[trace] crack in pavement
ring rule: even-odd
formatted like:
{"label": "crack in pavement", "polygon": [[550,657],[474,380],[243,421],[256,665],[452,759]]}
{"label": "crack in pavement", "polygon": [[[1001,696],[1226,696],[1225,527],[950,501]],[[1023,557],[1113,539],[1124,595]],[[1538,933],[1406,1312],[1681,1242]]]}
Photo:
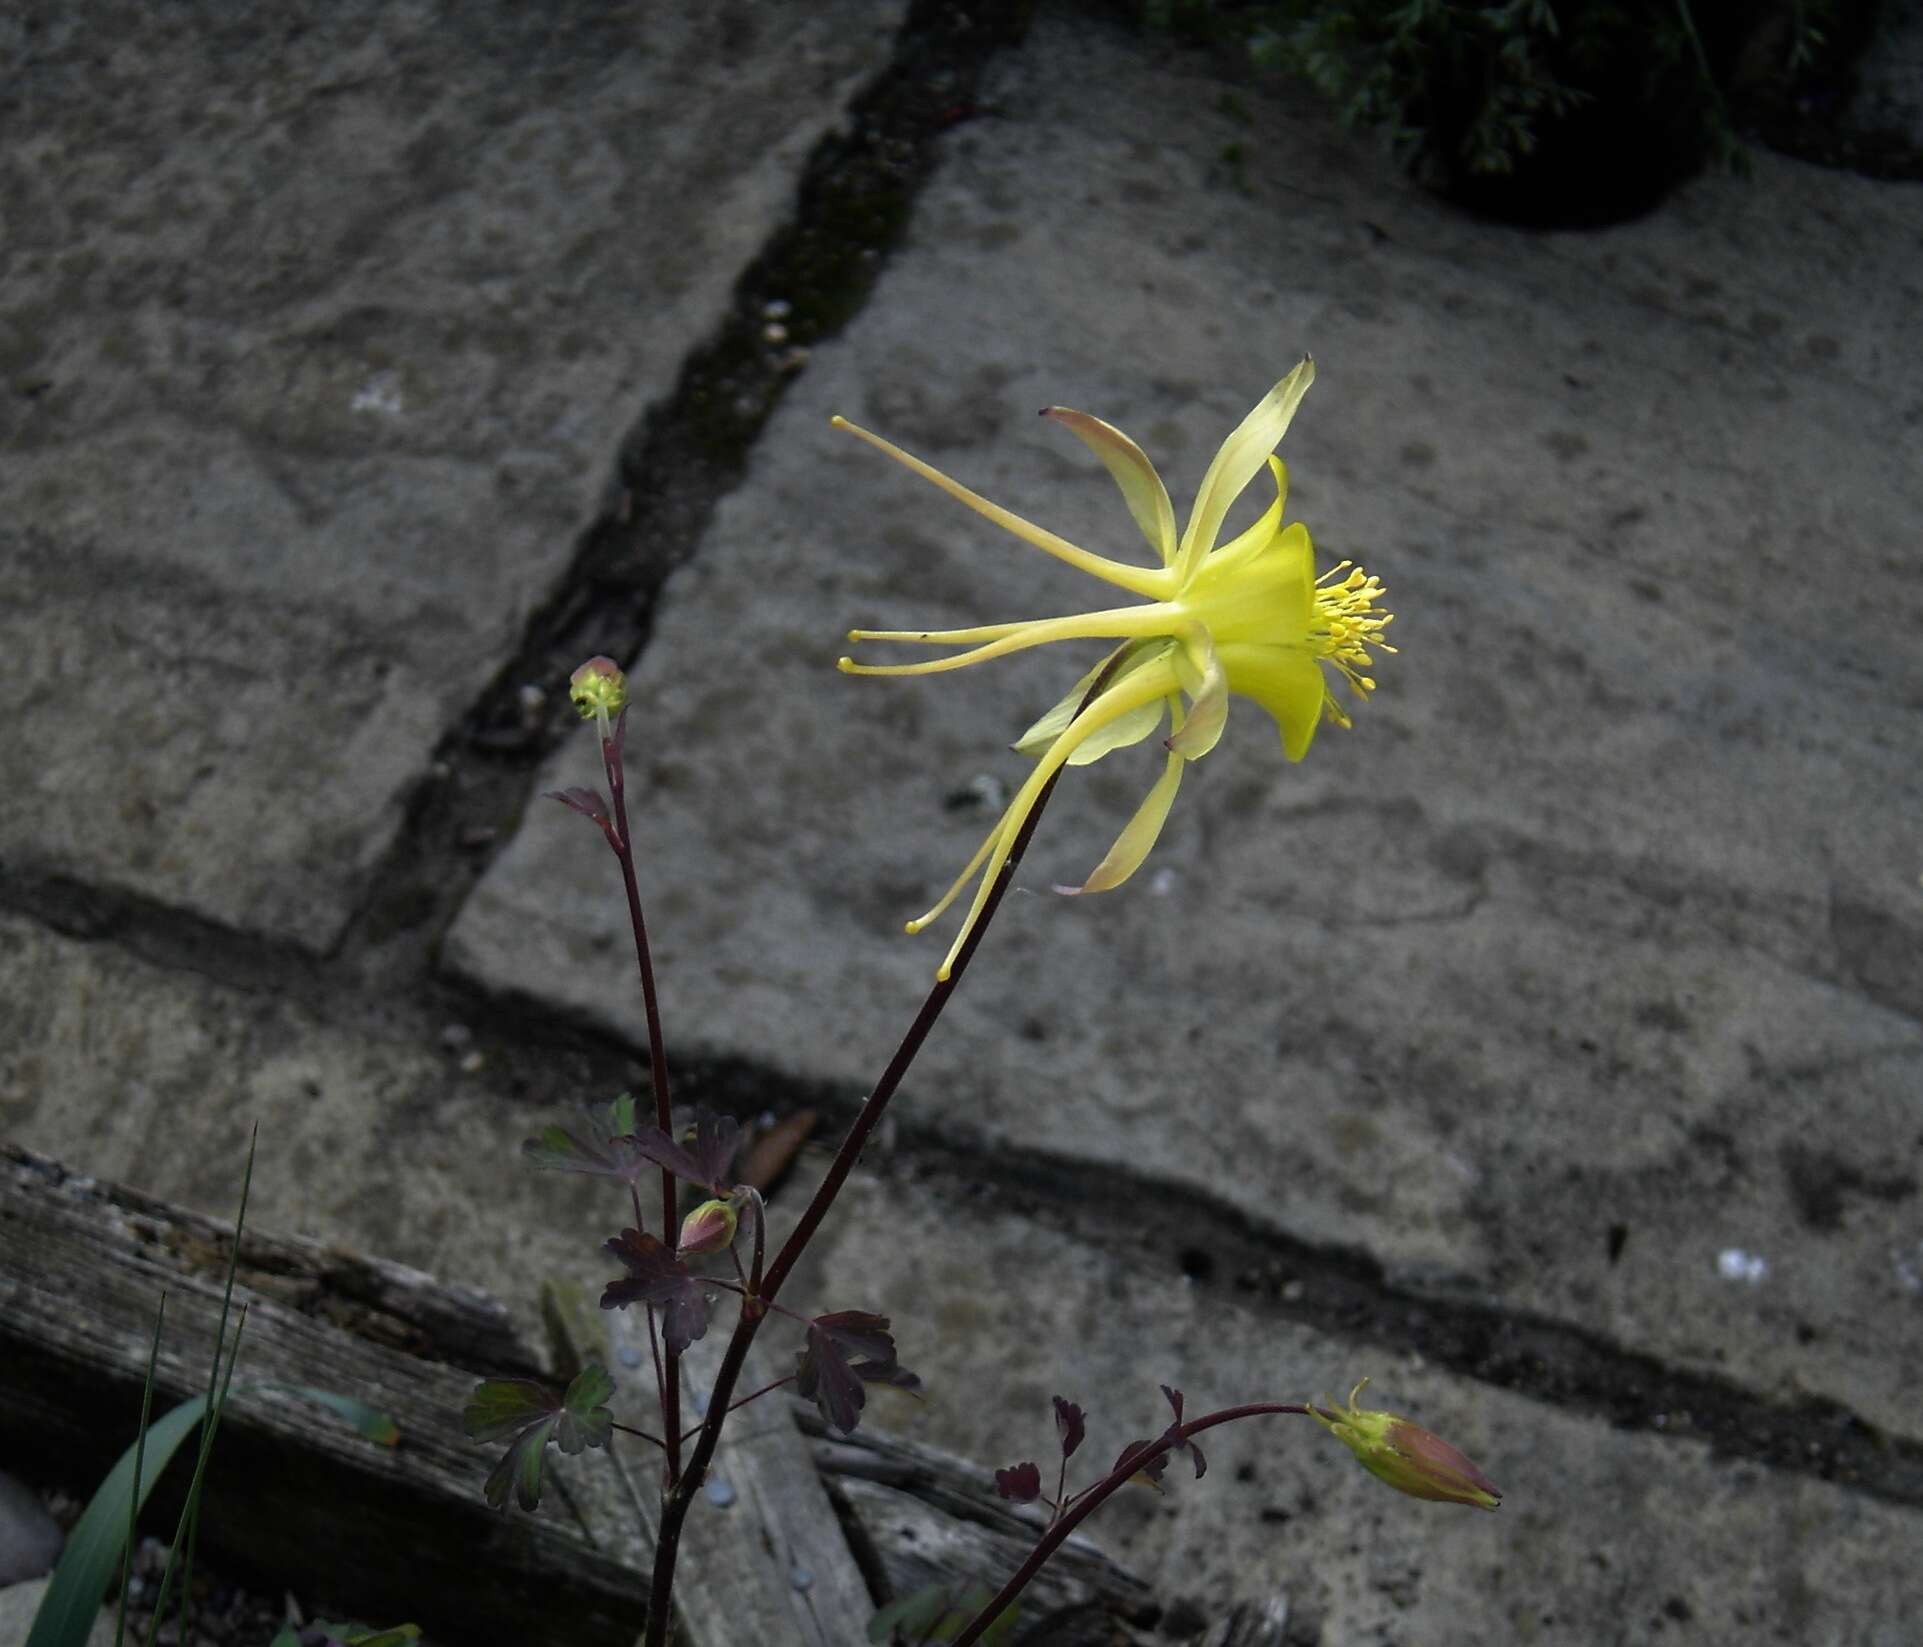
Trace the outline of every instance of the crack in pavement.
{"label": "crack in pavement", "polygon": [[[439,944],[473,884],[521,820],[540,764],[575,719],[565,691],[569,675],[584,658],[603,653],[631,665],[650,639],[656,603],[669,574],[692,557],[718,503],[741,482],[760,431],[806,362],[808,347],[834,336],[859,312],[906,227],[915,195],[936,164],[942,135],[977,114],[976,91],[990,59],[1021,37],[1030,7],[1019,0],[994,0],[964,9],[938,0],[915,0],[897,37],[892,59],[851,102],[839,126],[820,140],[803,170],[793,212],[739,277],[728,318],[687,356],[672,395],[647,409],[621,442],[600,515],[579,537],[570,567],[525,626],[519,647],[441,741],[409,797],[396,841],[372,875],[338,950],[344,966],[366,978],[404,985],[432,969]],[[785,336],[771,344],[768,326],[777,314]]]}
{"label": "crack in pavement", "polygon": [[[1892,1504],[1923,1508],[1923,1439],[1884,1433],[1837,1402],[1810,1395],[1794,1401],[1774,1400],[1723,1376],[1674,1366],[1572,1322],[1508,1306],[1488,1293],[1441,1292],[1408,1284],[1363,1249],[1306,1241],[1251,1218],[1234,1203],[1148,1172],[1052,1154],[890,1115],[865,1159],[864,1170],[935,1196],[965,1218],[1004,1211],[1105,1251],[1133,1253],[1177,1283],[1213,1290],[1232,1306],[1441,1365],[1451,1372],[1630,1430],[1708,1445],[1713,1453],[1848,1487]],[[640,1050],[607,1030],[525,999],[510,1004],[471,989],[463,1006],[451,992],[450,1008],[484,1024],[489,1068],[524,1069],[517,1086],[553,1073],[557,1055],[603,1097],[645,1073]],[[707,1105],[743,1117],[813,1107],[822,1116],[819,1138],[839,1137],[863,1103],[863,1089],[718,1055],[678,1056],[669,1048],[676,1102]],[[913,1080],[901,1098],[912,1111]]]}

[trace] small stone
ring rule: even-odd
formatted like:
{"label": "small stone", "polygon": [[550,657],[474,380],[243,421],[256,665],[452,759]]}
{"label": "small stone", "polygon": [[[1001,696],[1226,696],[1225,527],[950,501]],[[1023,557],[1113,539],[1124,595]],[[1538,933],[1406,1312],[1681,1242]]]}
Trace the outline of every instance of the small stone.
{"label": "small stone", "polygon": [[736,1498],[735,1488],[724,1478],[717,1475],[710,1478],[703,1487],[704,1497],[718,1508],[726,1508],[732,1505]]}
{"label": "small stone", "polygon": [[51,1571],[64,1545],[64,1535],[33,1489],[9,1474],[0,1473],[0,1585],[13,1584],[45,1575]]}

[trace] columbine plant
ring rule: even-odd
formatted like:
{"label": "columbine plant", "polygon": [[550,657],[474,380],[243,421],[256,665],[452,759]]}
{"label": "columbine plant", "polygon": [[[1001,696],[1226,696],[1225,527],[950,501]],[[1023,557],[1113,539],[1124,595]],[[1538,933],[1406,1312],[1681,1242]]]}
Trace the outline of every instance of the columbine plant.
{"label": "columbine plant", "polygon": [[[553,797],[597,824],[619,863],[631,918],[650,1047],[652,1120],[624,1095],[575,1128],[553,1126],[524,1147],[536,1165],[606,1177],[625,1185],[634,1223],[605,1244],[625,1273],[607,1284],[601,1307],[645,1309],[659,1434],[613,1422],[611,1376],[593,1363],[562,1392],[525,1380],[488,1380],[464,1413],[470,1435],[510,1443],[485,1488],[492,1504],[536,1506],[548,1443],[574,1454],[627,1435],[660,1451],[664,1493],[645,1642],[660,1647],[668,1635],[679,1534],[733,1408],[791,1382],[843,1434],[858,1426],[869,1384],[919,1385],[898,1360],[888,1318],[858,1309],[799,1315],[778,1298],[982,940],[1064,766],[1087,764],[1168,726],[1165,769],[1108,854],[1074,894],[1120,887],[1142,863],[1161,831],[1185,769],[1220,740],[1230,693],[1254,699],[1275,721],[1286,759],[1302,759],[1323,720],[1351,724],[1330,688],[1336,675],[1361,699],[1373,689],[1372,654],[1387,652],[1381,584],[1346,561],[1317,576],[1307,528],[1282,522],[1288,477],[1274,452],[1314,377],[1306,358],[1253,409],[1214,456],[1180,538],[1167,492],[1145,454],[1122,432],[1089,415],[1052,407],[1045,413],[1083,441],[1109,469],[1160,565],[1142,566],[1094,554],[1009,513],[873,434],[834,420],[1023,540],[1137,597],[1137,603],[1070,616],[946,631],[852,630],[851,640],[950,647],[947,656],[887,667],[841,659],[844,672],[874,675],[938,673],[1060,640],[1105,639],[1119,642],[1015,744],[1036,766],[949,892],[907,929],[920,931],[976,880],[972,905],[930,991],[787,1240],[769,1262],[761,1197],[731,1178],[740,1135],[734,1121],[702,1110],[683,1120],[675,1115],[624,796],[625,677],[610,659],[591,659],[572,679],[572,701],[598,726],[608,793],[574,787]],[[1159,1435],[1131,1441],[1104,1475],[1071,1493],[1067,1466],[1086,1434],[1082,1409],[1055,1397],[1060,1462],[1052,1496],[1032,1460],[995,1473],[1002,1496],[1050,1511],[1033,1550],[1003,1587],[947,1639],[962,1647],[1005,1628],[1017,1595],[1078,1523],[1127,1482],[1158,1483],[1172,1453],[1187,1456],[1199,1480],[1207,1465],[1195,1436],[1232,1420],[1273,1415],[1310,1416],[1345,1442],[1372,1474],[1411,1496],[1494,1510],[1499,1493],[1463,1454],[1408,1420],[1358,1407],[1359,1383],[1346,1408],[1300,1402],[1241,1404],[1185,1420],[1182,1393],[1164,1385],[1174,1418]],[[736,1297],[735,1325],[698,1425],[683,1428],[680,1358],[707,1331],[716,1294]],[[734,1396],[747,1352],[764,1321],[779,1313],[804,1333],[793,1374],[747,1396]],[[1266,466],[1277,496],[1253,527],[1218,545],[1229,508]],[[659,1179],[659,1234],[643,1220],[642,1180]],[[679,1185],[701,1193],[683,1216]],[[745,1226],[751,1255],[744,1265],[736,1247]]]}

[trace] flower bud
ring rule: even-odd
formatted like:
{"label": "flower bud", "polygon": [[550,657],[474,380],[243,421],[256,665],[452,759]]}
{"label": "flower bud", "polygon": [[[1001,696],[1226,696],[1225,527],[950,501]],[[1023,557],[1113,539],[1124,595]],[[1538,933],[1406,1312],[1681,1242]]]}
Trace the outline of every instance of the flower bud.
{"label": "flower bud", "polygon": [[598,655],[583,664],[570,677],[569,696],[584,720],[617,714],[627,703],[627,686],[624,672],[612,659]]}
{"label": "flower bud", "polygon": [[683,1258],[719,1251],[729,1246],[735,1237],[738,1220],[736,1209],[728,1200],[711,1199],[694,1208],[682,1221],[676,1255]]}
{"label": "flower bud", "polygon": [[1347,1444],[1368,1471],[1402,1493],[1425,1500],[1454,1503],[1494,1510],[1500,1505],[1501,1493],[1468,1457],[1434,1434],[1408,1420],[1389,1413],[1360,1409],[1355,1400],[1369,1380],[1364,1379],[1352,1390],[1347,1409],[1309,1405],[1310,1414]]}

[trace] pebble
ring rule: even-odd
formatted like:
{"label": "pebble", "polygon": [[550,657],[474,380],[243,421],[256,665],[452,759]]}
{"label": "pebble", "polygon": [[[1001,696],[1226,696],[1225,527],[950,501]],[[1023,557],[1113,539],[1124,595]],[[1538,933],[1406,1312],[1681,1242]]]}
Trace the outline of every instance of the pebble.
{"label": "pebble", "polygon": [[9,1585],[49,1574],[63,1547],[64,1537],[58,1524],[43,1506],[36,1491],[14,1477],[0,1471],[0,1585]]}

